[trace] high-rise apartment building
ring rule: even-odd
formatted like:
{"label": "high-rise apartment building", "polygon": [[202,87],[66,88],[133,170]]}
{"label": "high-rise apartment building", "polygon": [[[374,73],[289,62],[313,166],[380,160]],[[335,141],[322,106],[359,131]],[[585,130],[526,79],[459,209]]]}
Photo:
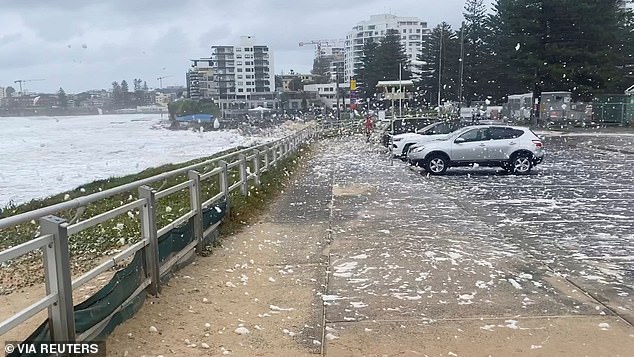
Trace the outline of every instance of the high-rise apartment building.
{"label": "high-rise apartment building", "polygon": [[212,98],[212,91],[214,79],[213,62],[211,58],[201,58],[199,59],[193,59],[191,69],[186,73],[187,85],[187,89],[188,97],[192,99]]}
{"label": "high-rise apartment building", "polygon": [[370,41],[378,42],[387,34],[388,30],[395,30],[400,34],[402,43],[406,54],[410,60],[415,59],[422,51],[423,45],[430,33],[426,23],[415,17],[402,17],[390,14],[372,15],[369,20],[358,22],[346,36],[345,43],[345,55],[344,64],[345,80],[347,81],[354,76],[355,67],[360,64],[363,53],[364,44]]}
{"label": "high-rise apartment building", "polygon": [[212,46],[212,59],[214,79],[211,85],[210,92],[211,97],[218,100],[222,109],[230,108],[232,104],[256,101],[264,102],[271,101],[267,106],[273,106],[275,86],[273,60],[273,55],[268,46],[255,44],[254,36],[242,36],[239,46]]}

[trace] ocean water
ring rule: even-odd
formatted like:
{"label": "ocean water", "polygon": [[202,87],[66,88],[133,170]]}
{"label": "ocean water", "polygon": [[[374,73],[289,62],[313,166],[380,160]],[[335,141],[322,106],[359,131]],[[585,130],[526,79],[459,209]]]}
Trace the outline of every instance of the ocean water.
{"label": "ocean water", "polygon": [[11,202],[19,203],[59,193],[99,179],[135,173],[150,167],[154,167],[169,163],[176,163],[213,154],[237,146],[275,139],[275,137],[260,138],[242,135],[238,130],[202,132],[169,130],[159,125],[161,118],[158,114],[116,115],[60,117],[0,117],[0,208]]}

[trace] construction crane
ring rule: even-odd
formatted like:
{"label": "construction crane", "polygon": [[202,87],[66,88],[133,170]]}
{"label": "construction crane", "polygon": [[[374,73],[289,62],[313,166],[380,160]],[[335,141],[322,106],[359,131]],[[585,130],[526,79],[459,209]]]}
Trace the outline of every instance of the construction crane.
{"label": "construction crane", "polygon": [[23,93],[23,83],[38,81],[44,81],[44,79],[29,79],[27,80],[21,79],[17,80],[15,80],[14,83],[19,83],[20,89],[20,93]]}
{"label": "construction crane", "polygon": [[161,90],[162,88],[162,80],[166,78],[173,77],[173,75],[166,75],[168,76],[163,76],[157,77],[158,82],[159,80],[159,86]]}
{"label": "construction crane", "polygon": [[315,45],[316,47],[317,58],[321,58],[322,54],[322,46],[325,45],[330,45],[334,46],[338,44],[340,44],[344,42],[344,40],[340,39],[335,39],[333,40],[312,40],[304,42],[299,42],[299,47],[302,47],[306,45]]}

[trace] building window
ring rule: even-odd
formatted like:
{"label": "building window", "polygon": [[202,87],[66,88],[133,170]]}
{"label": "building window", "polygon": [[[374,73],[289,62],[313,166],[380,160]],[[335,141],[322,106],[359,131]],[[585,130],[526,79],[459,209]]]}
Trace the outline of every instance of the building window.
{"label": "building window", "polygon": [[405,29],[402,30],[403,33],[407,33],[407,30]]}
{"label": "building window", "polygon": [[242,52],[242,48],[238,48],[240,47],[236,48],[236,52]]}
{"label": "building window", "polygon": [[237,72],[242,72],[242,68],[237,68]]}
{"label": "building window", "polygon": [[244,90],[242,88],[238,88],[238,92],[242,93]]}
{"label": "building window", "polygon": [[238,86],[243,86],[244,84],[244,82],[240,81],[238,82],[237,83]]}
{"label": "building window", "polygon": [[242,61],[237,61],[237,65],[240,66],[242,65]]}
{"label": "building window", "polygon": [[238,59],[241,59],[242,57],[242,55],[238,55],[240,54],[236,55],[237,60]]}
{"label": "building window", "polygon": [[416,33],[421,33],[421,29],[416,29]]}

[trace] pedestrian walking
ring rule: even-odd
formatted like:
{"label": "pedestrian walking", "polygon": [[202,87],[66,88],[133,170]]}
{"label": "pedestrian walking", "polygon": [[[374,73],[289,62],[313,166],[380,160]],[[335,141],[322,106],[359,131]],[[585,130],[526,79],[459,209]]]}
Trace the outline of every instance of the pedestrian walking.
{"label": "pedestrian walking", "polygon": [[364,122],[366,138],[366,142],[368,142],[370,141],[370,137],[372,133],[374,125],[371,115],[367,115],[365,119],[365,124]]}

